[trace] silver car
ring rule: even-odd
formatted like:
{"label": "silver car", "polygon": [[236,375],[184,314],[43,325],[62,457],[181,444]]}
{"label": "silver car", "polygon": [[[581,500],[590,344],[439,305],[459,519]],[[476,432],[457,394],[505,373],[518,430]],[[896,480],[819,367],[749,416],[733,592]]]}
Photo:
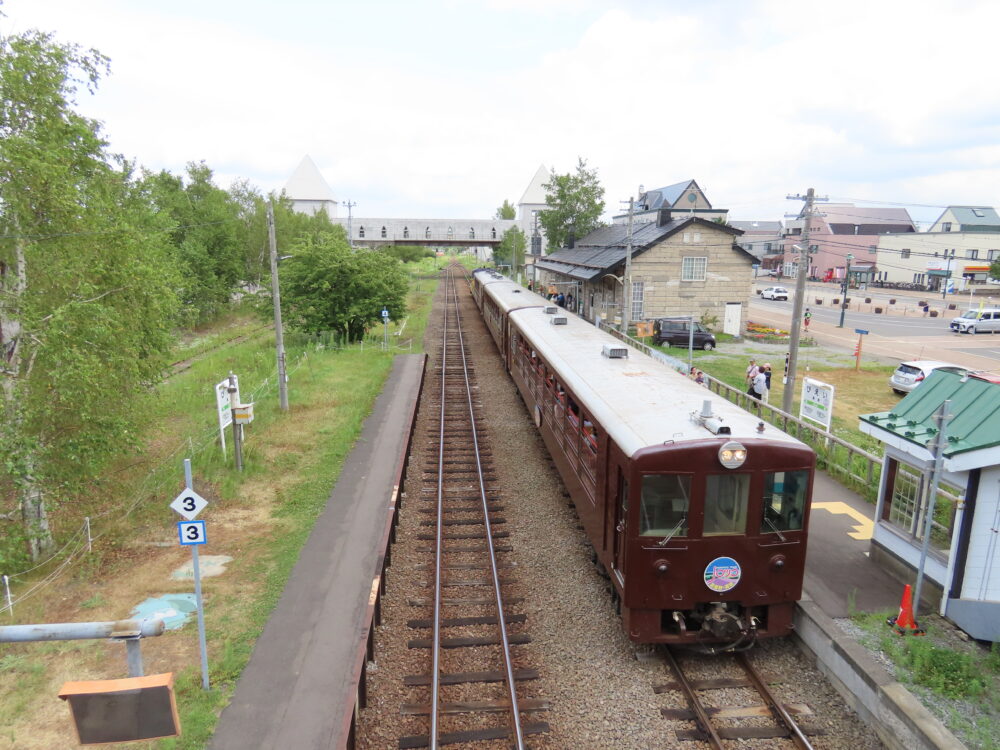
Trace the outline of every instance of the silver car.
{"label": "silver car", "polygon": [[892,375],[889,381],[891,388],[898,394],[908,393],[918,386],[934,370],[942,369],[950,372],[961,373],[969,372],[968,368],[946,362],[921,360],[915,361],[902,362]]}

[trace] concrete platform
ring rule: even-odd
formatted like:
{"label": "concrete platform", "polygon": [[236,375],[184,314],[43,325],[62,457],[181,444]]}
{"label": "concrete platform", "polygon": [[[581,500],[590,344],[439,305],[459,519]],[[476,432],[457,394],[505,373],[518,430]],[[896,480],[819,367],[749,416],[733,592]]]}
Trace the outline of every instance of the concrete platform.
{"label": "concrete platform", "polygon": [[364,622],[386,527],[389,504],[409,441],[424,369],[425,355],[397,355],[392,371],[355,447],[346,460],[339,479],[302,552],[300,557],[239,681],[230,704],[222,712],[210,750],[245,750],[249,748],[283,748],[287,750],[327,750],[335,745],[343,721],[339,708],[352,700],[356,690],[351,678],[360,645],[366,634]]}
{"label": "concrete platform", "polygon": [[874,506],[818,469],[815,478],[804,584],[807,595],[831,618],[847,617],[853,612],[867,612],[898,608],[904,586],[867,557],[873,526]]}

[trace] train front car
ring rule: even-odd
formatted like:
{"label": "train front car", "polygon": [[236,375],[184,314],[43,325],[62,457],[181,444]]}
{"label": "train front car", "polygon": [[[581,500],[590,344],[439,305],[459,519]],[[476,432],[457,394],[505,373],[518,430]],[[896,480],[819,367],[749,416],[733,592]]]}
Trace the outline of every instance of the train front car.
{"label": "train front car", "polygon": [[794,606],[801,594],[815,453],[807,446],[649,356],[631,349],[573,314],[557,320],[542,307],[509,312],[510,370],[570,493],[588,535],[616,590],[626,633],[635,642],[701,644],[717,649],[745,647],[760,637],[782,636],[791,631]]}

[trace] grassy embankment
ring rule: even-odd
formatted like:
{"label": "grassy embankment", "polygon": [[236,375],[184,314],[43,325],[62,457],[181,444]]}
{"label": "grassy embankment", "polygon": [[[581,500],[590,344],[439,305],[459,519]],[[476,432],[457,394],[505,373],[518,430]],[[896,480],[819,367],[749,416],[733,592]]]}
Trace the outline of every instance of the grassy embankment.
{"label": "grassy embankment", "polygon": [[[167,506],[183,486],[182,458],[191,457],[196,488],[211,503],[201,517],[208,522],[209,540],[201,554],[233,556],[224,574],[204,581],[211,691],[201,691],[196,628],[193,623],[142,643],[146,674],[175,670],[183,736],[177,739],[124,745],[135,748],[203,748],[320,511],[390,369],[393,355],[380,351],[381,329],[364,346],[342,349],[287,335],[290,414],[281,414],[277,404],[273,337],[253,315],[236,313],[188,339],[175,356],[188,367],[174,374],[158,392],[144,453],[113,466],[94,493],[55,513],[56,528],[75,529],[86,515],[92,518],[95,540],[92,553],[70,547],[68,562],[49,583],[16,604],[12,623],[106,620],[126,618],[131,608],[147,597],[192,590],[189,581],[171,579],[171,571],[189,561],[189,554],[176,544],[175,515]],[[124,676],[124,647],[113,642],[80,641],[10,646],[0,653],[0,747],[28,750],[75,746],[68,710],[55,696],[65,680],[114,678]],[[243,473],[234,471],[230,439],[228,461],[219,451],[213,388],[231,370],[239,375],[242,401],[256,401],[254,423],[246,429]],[[439,257],[410,266],[409,317],[391,324],[392,340],[406,351],[419,351],[436,282],[432,277],[447,259]],[[16,600],[67,559],[66,555],[18,583],[14,593]]]}

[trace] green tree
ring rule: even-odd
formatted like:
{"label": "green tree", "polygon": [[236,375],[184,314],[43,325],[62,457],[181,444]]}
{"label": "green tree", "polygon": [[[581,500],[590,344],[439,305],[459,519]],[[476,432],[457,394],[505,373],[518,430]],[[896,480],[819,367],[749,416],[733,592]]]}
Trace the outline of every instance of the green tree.
{"label": "green tree", "polygon": [[226,191],[214,185],[211,170],[204,162],[187,164],[187,181],[166,171],[148,177],[150,194],[159,210],[169,216],[175,226],[172,235],[183,282],[179,291],[188,323],[200,323],[218,313],[232,298],[247,274],[241,231],[247,226],[241,219],[241,204]]}
{"label": "green tree", "polygon": [[999,258],[991,262],[988,272],[989,278],[996,280],[1000,280],[1000,258]]}
{"label": "green tree", "polygon": [[549,250],[557,249],[567,244],[569,237],[579,238],[602,225],[600,218],[604,208],[604,189],[599,182],[596,170],[587,170],[585,160],[579,157],[576,172],[553,176],[550,182],[545,184],[547,209],[539,213],[539,222],[544,230]]}
{"label": "green tree", "polygon": [[393,318],[403,317],[408,282],[400,262],[387,253],[370,249],[350,249],[344,228],[336,226],[333,230],[318,237],[304,236],[292,246],[290,259],[281,265],[280,274],[283,314],[289,325],[308,333],[334,331],[352,342],[360,339],[368,328],[381,320],[381,310],[386,307]]}
{"label": "green tree", "polygon": [[0,384],[3,388],[0,421],[0,502],[6,504],[1,516],[10,523],[0,545],[0,565],[28,552],[34,559],[52,547],[48,513],[59,500],[92,483],[109,457],[135,444],[144,394],[157,382],[163,370],[176,312],[175,283],[166,223],[150,206],[147,193],[134,177],[132,165],[107,154],[98,123],[74,111],[77,86],[95,87],[108,65],[98,52],[56,42],[50,34],[33,31],[0,38]]}
{"label": "green tree", "polygon": [[503,220],[513,220],[516,216],[516,209],[506,198],[503,203],[496,211],[495,218]]}
{"label": "green tree", "polygon": [[527,242],[525,233],[517,227],[510,227],[505,232],[494,252],[494,264],[499,265],[510,265],[515,272],[523,267]]}

